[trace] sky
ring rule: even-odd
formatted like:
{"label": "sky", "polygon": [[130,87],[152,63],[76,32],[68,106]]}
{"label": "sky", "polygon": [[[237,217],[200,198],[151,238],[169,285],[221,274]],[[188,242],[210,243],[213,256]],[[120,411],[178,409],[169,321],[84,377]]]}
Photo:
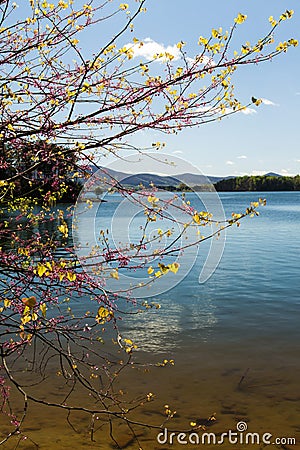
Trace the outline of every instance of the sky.
{"label": "sky", "polygon": [[[145,146],[152,141],[161,140],[166,143],[165,153],[183,158],[187,160],[205,174],[221,176],[250,174],[257,175],[272,171],[284,175],[294,175],[300,173],[300,126],[299,122],[300,100],[299,74],[300,70],[300,45],[272,61],[255,66],[243,67],[235,74],[233,79],[239,99],[246,104],[252,96],[266,100],[253,114],[237,114],[221,121],[191,129],[187,129],[174,136],[168,136],[155,132],[145,133],[135,137],[134,144]],[[287,9],[294,9],[293,19],[282,23],[275,38],[279,41],[291,38],[300,39],[300,6],[297,0],[232,0],[213,2],[194,0],[165,0],[161,1],[149,0],[147,4],[147,13],[142,15],[135,24],[134,35],[139,39],[148,42],[144,57],[152,49],[156,51],[158,45],[169,50],[181,40],[187,43],[185,49],[192,58],[198,51],[197,41],[200,35],[210,35],[211,29],[221,26],[225,29],[229,29],[234,18],[240,12],[247,15],[247,21],[240,27],[236,37],[237,42],[254,41],[262,36],[269,28],[268,18],[272,15],[276,18]]]}
{"label": "sky", "polygon": [[[236,114],[221,121],[182,131],[177,136],[168,136],[155,132],[146,133],[135,138],[135,143],[141,145],[160,140],[166,143],[165,153],[172,154],[187,160],[205,174],[218,176],[251,174],[255,175],[272,171],[284,175],[294,175],[300,173],[300,87],[299,83],[300,63],[300,45],[270,62],[266,62],[256,66],[243,67],[238,70],[233,79],[239,99],[244,103],[248,103],[252,96],[264,99],[264,103],[251,114]],[[268,18],[272,15],[276,18],[287,9],[294,9],[293,19],[283,22],[275,38],[279,41],[291,38],[300,40],[300,5],[298,0],[230,0],[224,1],[218,0],[214,2],[194,0],[149,0],[147,4],[147,13],[142,15],[135,24],[134,34],[138,39],[146,41],[156,49],[157,44],[169,49],[181,40],[187,43],[185,47],[188,54],[192,57],[197,53],[197,42],[200,35],[210,35],[211,29],[222,26],[223,30],[228,29],[239,12],[247,15],[247,21],[239,27],[236,38],[237,42],[254,41],[262,36],[269,28]],[[144,56],[147,56],[148,46]]]}
{"label": "sky", "polygon": [[[239,68],[232,78],[236,95],[243,105],[249,103],[252,97],[265,99],[259,108],[248,110],[248,114],[239,113],[216,122],[185,130],[175,135],[167,135],[154,131],[142,132],[133,137],[131,143],[141,147],[151,147],[152,142],[161,141],[165,142],[164,153],[182,158],[206,175],[225,176],[230,175],[259,174],[274,172],[284,175],[294,175],[300,173],[300,87],[299,83],[300,63],[300,45],[271,61]],[[248,16],[246,22],[238,27],[232,51],[246,41],[255,42],[266,34],[270,28],[268,19],[271,15],[277,18],[287,9],[294,10],[293,19],[282,23],[275,37],[278,42],[292,38],[300,40],[300,0],[217,0],[213,2],[204,0],[146,0],[147,12],[137,18],[133,33],[123,36],[121,44],[125,45],[135,37],[144,42],[143,50],[135,55],[136,62],[145,61],[161,49],[174,52],[176,61],[177,42],[182,41],[186,42],[185,50],[191,59],[199,52],[198,39],[200,35],[210,36],[212,28],[230,29],[234,19],[239,12]],[[81,44],[91,51],[97,51],[102,42],[119,29],[125,16],[117,15],[106,29],[100,22],[99,30]],[[24,11],[24,3],[19,0],[18,14]],[[135,0],[126,0],[131,10],[136,4]],[[75,6],[84,0],[74,0]]]}

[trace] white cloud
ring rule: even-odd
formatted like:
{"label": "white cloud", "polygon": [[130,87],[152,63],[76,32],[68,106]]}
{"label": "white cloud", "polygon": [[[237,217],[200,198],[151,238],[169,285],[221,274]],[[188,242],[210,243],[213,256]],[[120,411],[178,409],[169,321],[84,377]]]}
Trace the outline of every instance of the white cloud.
{"label": "white cloud", "polygon": [[235,163],[233,161],[229,160],[227,162],[226,160],[226,165],[234,165]]}
{"label": "white cloud", "polygon": [[263,104],[269,106],[279,106],[279,105],[270,100],[263,98],[261,98]]}
{"label": "white cloud", "polygon": [[295,173],[291,173],[290,170],[291,169],[281,169],[281,171],[279,173],[284,176],[293,176],[291,177],[295,176]]}
{"label": "white cloud", "polygon": [[258,113],[257,112],[256,110],[252,108],[247,107],[243,109],[240,112],[246,115],[250,115]]}
{"label": "white cloud", "polygon": [[[133,50],[133,57],[140,57],[150,61],[154,59],[154,56],[162,54],[165,55],[167,52],[173,56],[173,61],[177,61],[182,58],[182,54],[180,50],[177,46],[177,44],[167,46],[161,43],[155,41],[149,37],[148,37],[141,41],[134,44],[129,43],[124,46]],[[199,64],[203,65],[208,68],[217,65],[212,58],[204,55],[196,58],[186,57],[186,61],[192,65]],[[167,58],[164,56],[157,58],[157,61],[165,61]]]}
{"label": "white cloud", "polygon": [[174,153],[172,154],[183,154],[183,151],[177,150],[172,152]]}
{"label": "white cloud", "polygon": [[247,156],[245,155],[241,155],[236,158],[238,159],[247,159]]}
{"label": "white cloud", "polygon": [[[181,53],[179,48],[175,45],[170,45],[166,46],[163,44],[158,43],[154,41],[149,37],[138,43],[134,44],[126,44],[125,47],[133,49],[133,57],[140,57],[144,58],[148,60],[153,60],[154,56],[158,54],[163,54],[168,53],[173,56],[175,61],[181,59]],[[166,58],[160,58],[162,60]]]}

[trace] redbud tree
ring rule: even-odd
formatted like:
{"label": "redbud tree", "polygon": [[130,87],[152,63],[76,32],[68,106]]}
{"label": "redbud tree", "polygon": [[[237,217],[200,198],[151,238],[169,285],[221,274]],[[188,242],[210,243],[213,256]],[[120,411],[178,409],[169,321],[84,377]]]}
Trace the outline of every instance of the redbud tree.
{"label": "redbud tree", "polygon": [[[111,1],[47,0],[24,0],[18,5],[10,0],[1,0],[0,5],[0,215],[1,361],[0,365],[1,413],[6,425],[1,444],[13,439],[18,443],[24,437],[23,424],[32,404],[66,411],[69,424],[72,415],[81,412],[89,418],[92,439],[97,439],[97,419],[101,418],[113,441],[115,423],[124,422],[134,437],[139,426],[160,428],[161,424],[137,421],[133,413],[145,403],[153,400],[153,394],[148,392],[141,398],[131,400],[120,390],[115,390],[115,381],[127,367],[132,367],[137,344],[119,332],[119,319],[127,316],[117,300],[124,297],[139,309],[160,308],[156,302],[136,302],[134,289],[113,292],[105,288],[107,276],[117,280],[122,270],[145,271],[150,284],[169,273],[175,274],[181,269],[175,255],[185,246],[177,240],[189,229],[213,224],[215,228],[204,238],[201,232],[195,233],[194,245],[236,223],[246,215],[256,213],[257,203],[253,203],[244,213],[236,214],[222,223],[217,223],[209,212],[198,211],[183,198],[177,207],[182,213],[181,228],[175,233],[171,226],[158,230],[155,237],[147,236],[147,226],[166,217],[173,198],[162,199],[154,185],[133,191],[108,174],[101,181],[102,189],[110,189],[143,208],[145,221],[140,238],[129,244],[111,245],[107,230],[101,230],[96,260],[87,254],[84,270],[71,238],[71,208],[61,208],[59,202],[66,198],[74,204],[80,180],[88,180],[91,164],[95,167],[103,154],[121,157],[121,151],[146,152],[132,144],[131,136],[145,130],[155,130],[165,133],[176,133],[185,128],[199,126],[260,105],[260,99],[253,97],[245,104],[235,97],[233,81],[235,72],[268,61],[299,43],[294,39],[276,43],[276,31],[282,22],[291,18],[294,12],[288,9],[278,18],[269,17],[269,32],[255,41],[233,49],[233,39],[247,17],[239,12],[228,30],[213,28],[210,37],[198,36],[198,54],[186,54],[184,41],[177,42],[176,52],[161,51],[146,59],[137,55],[145,43],[134,33],[134,22],[146,13],[146,0],[132,0],[130,4]],[[49,377],[55,377],[55,386],[63,388],[55,399],[42,396],[40,386],[48,393]],[[112,331],[114,344],[108,353],[102,345],[108,327]],[[149,142],[149,148],[160,153],[162,142]],[[18,398],[18,406],[14,409],[13,394]],[[162,237],[168,240],[168,244],[160,247]],[[85,208],[92,208],[91,200],[86,200]],[[166,409],[166,419],[172,417],[172,411]],[[154,252],[151,244],[152,240],[158,243]],[[170,364],[165,359],[159,366]],[[73,308],[80,301],[81,309]]]}

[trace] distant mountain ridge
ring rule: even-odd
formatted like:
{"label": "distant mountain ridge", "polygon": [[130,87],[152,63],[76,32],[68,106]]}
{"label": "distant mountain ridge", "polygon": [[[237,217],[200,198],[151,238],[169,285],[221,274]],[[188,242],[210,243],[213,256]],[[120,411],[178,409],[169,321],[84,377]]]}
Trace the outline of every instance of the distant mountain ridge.
{"label": "distant mountain ridge", "polygon": [[[103,175],[107,174],[118,181],[122,181],[122,183],[126,185],[137,186],[141,184],[147,187],[152,183],[156,186],[177,186],[181,183],[187,184],[189,186],[193,186],[206,184],[211,183],[213,184],[221,180],[226,179],[232,177],[205,176],[206,175],[187,173],[179,174],[172,176],[164,175],[160,175],[153,173],[144,173],[132,174],[113,170],[113,169],[103,167],[99,169],[103,171]],[[92,165],[91,169],[94,173],[100,170],[96,167]]]}
{"label": "distant mountain ridge", "polygon": [[264,174],[264,176],[269,176],[278,177],[282,177],[282,175],[272,172],[267,172],[269,173]]}
{"label": "distant mountain ridge", "polygon": [[[144,173],[132,174],[113,170],[113,169],[103,167],[102,169],[104,175],[106,173],[118,181],[122,181],[123,184],[133,186],[137,186],[142,185],[148,188],[152,183],[156,186],[169,186],[173,187],[178,186],[181,182],[191,187],[196,186],[206,185],[210,183],[214,184],[220,181],[234,178],[238,178],[235,176],[207,176],[199,174],[185,173],[172,176],[153,174],[155,173]],[[282,176],[273,172],[265,173],[265,176],[281,177]],[[94,174],[99,170],[97,167],[93,166],[91,168]]]}

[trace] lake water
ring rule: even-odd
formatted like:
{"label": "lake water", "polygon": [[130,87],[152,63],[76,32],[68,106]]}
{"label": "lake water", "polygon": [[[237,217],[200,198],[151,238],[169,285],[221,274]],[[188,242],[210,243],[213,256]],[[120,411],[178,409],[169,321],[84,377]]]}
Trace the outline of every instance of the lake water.
{"label": "lake water", "polygon": [[[189,428],[190,420],[199,423],[216,412],[216,420],[208,430],[218,433],[231,429],[235,431],[237,422],[244,421],[248,424],[248,431],[262,434],[268,432],[278,438],[295,437],[297,441],[296,445],[274,444],[275,448],[300,449],[300,390],[299,381],[300,369],[300,192],[269,192],[265,193],[219,193],[226,213],[244,211],[250,202],[262,197],[267,198],[267,206],[260,209],[260,217],[243,220],[240,227],[231,227],[228,232],[223,257],[214,274],[205,284],[198,284],[198,278],[204,260],[201,256],[187,276],[176,286],[152,299],[161,303],[161,310],[150,310],[145,314],[127,318],[121,327],[124,333],[140,346],[136,357],[141,360],[161,361],[165,358],[175,360],[175,367],[156,368],[149,372],[140,371],[125,375],[124,382],[135,395],[151,391],[157,395],[157,400],[142,412],[138,418],[161,424],[165,403],[178,412],[169,428]],[[83,435],[76,435],[72,430],[64,431],[63,425],[54,426],[53,417],[44,412],[43,431],[33,431],[34,440],[41,442],[41,449],[94,448],[109,449],[110,445],[103,436],[95,443],[83,442]],[[183,448],[180,444],[165,445],[157,443],[155,432],[145,430],[140,438],[142,449]],[[265,448],[266,445],[230,445],[226,443],[219,448],[228,449]],[[126,439],[126,431],[120,431],[125,448],[138,448]],[[189,444],[184,448],[193,448],[198,446]]]}
{"label": "lake water", "polygon": [[[126,321],[126,328],[136,335],[136,340],[144,350],[155,351],[178,351],[188,346],[231,344],[237,341],[258,353],[269,347],[271,341],[279,351],[283,347],[286,353],[299,343],[300,267],[299,261],[300,251],[300,193],[296,192],[269,193],[219,193],[227,218],[233,212],[243,212],[250,203],[261,197],[267,197],[267,206],[259,208],[260,217],[243,219],[239,228],[235,226],[227,230],[226,242],[222,259],[210,279],[199,285],[198,278],[209,249],[209,241],[200,245],[196,263],[193,265],[189,258],[194,258],[195,254],[187,251],[179,272],[185,269],[185,264],[192,269],[175,287],[149,299],[161,303],[161,310],[148,312],[145,316],[140,315]],[[108,203],[102,204],[96,217],[96,228],[107,228],[121,198],[116,195],[108,197]],[[121,231],[119,240],[127,236],[123,224],[130,224],[131,212],[122,208],[118,214],[117,226]],[[83,224],[84,235],[81,239],[91,240],[94,229]],[[178,281],[171,273],[164,286],[169,288]],[[195,200],[195,194],[187,194],[187,199]],[[137,225],[131,223],[131,229],[138,229]],[[158,228],[159,224],[155,223],[153,227]]]}
{"label": "lake water", "polygon": [[[152,339],[147,338],[149,345],[171,348],[198,346],[201,342],[210,347],[214,344],[223,350],[233,348],[236,353],[238,347],[244,348],[250,353],[259,354],[263,352],[273,357],[290,353],[297,359],[298,355],[295,351],[300,342],[300,266],[299,262],[300,250],[300,193],[267,193],[268,205],[260,210],[261,214],[259,218],[244,220],[240,228],[231,228],[228,233],[223,257],[213,276],[204,284],[198,285],[198,275],[201,269],[196,264],[189,275],[174,289],[160,296],[162,310],[152,315],[160,321],[167,317],[171,329],[160,332]],[[246,192],[220,195],[226,211],[242,211],[255,195]]]}

